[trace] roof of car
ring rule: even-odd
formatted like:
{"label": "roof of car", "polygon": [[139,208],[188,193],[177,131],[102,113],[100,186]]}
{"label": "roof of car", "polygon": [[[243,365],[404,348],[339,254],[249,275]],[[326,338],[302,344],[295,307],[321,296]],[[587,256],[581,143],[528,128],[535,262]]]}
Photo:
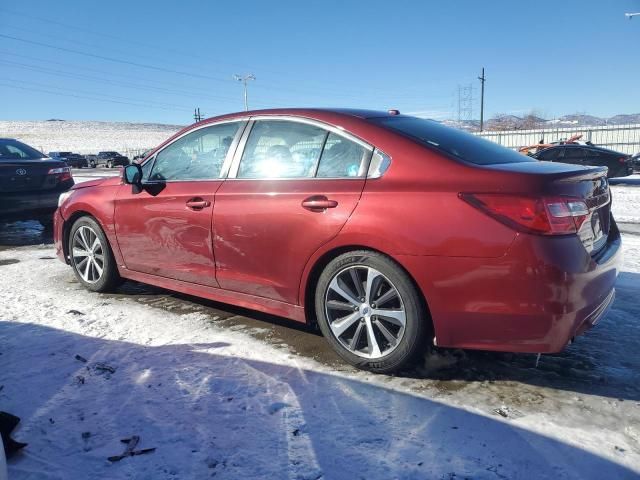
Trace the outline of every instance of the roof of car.
{"label": "roof of car", "polygon": [[365,119],[398,115],[398,113],[390,113],[389,111],[379,110],[358,109],[344,108],[280,108],[276,109],[268,109],[244,111],[231,113],[207,119],[207,121],[222,119],[226,118],[245,117],[264,115],[283,115],[319,117],[329,114],[360,118]]}

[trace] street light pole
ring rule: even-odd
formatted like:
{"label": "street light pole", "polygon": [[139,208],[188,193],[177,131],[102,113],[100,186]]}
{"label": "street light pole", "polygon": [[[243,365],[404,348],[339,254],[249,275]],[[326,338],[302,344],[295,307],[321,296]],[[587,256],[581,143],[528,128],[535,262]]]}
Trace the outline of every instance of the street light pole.
{"label": "street light pole", "polygon": [[625,16],[631,20],[634,16],[640,16],[640,12],[636,13],[625,13]]}
{"label": "street light pole", "polygon": [[247,86],[247,82],[251,80],[256,80],[256,77],[252,74],[244,75],[240,75],[236,74],[232,77],[237,81],[243,83],[244,91],[244,101],[245,111],[248,111],[248,99]]}

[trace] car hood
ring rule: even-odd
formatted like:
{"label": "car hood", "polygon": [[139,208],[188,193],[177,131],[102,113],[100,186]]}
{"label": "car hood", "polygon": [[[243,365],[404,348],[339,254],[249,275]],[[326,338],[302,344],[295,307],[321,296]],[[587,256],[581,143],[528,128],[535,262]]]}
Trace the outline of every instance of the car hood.
{"label": "car hood", "polygon": [[111,186],[118,185],[122,182],[119,176],[117,177],[111,177],[93,180],[77,183],[72,187],[72,190],[76,190],[90,187],[105,186]]}

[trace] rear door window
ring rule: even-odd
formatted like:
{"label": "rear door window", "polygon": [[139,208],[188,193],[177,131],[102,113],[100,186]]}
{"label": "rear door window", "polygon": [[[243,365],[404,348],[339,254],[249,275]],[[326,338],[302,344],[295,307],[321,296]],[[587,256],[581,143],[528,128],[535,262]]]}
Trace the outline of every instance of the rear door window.
{"label": "rear door window", "polygon": [[237,178],[310,178],[314,176],[319,159],[328,134],[326,130],[309,124],[282,120],[265,120],[255,122],[248,138],[240,161]]}

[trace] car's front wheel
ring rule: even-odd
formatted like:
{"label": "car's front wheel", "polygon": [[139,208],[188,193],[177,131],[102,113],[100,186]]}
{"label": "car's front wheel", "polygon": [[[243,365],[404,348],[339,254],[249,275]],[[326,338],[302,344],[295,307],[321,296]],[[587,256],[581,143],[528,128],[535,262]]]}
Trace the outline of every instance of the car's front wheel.
{"label": "car's front wheel", "polygon": [[106,292],[112,290],[120,281],[119,275],[113,254],[107,239],[102,229],[92,217],[80,217],[73,225],[70,231],[68,249],[71,265],[78,280],[85,288],[98,292]]}
{"label": "car's front wheel", "polygon": [[364,250],[348,252],[337,257],[330,262],[319,277],[315,297],[316,316],[322,333],[340,356],[354,366],[380,373],[393,372],[411,364],[424,349],[430,330],[430,321],[422,298],[407,273],[391,259],[379,253]]}

